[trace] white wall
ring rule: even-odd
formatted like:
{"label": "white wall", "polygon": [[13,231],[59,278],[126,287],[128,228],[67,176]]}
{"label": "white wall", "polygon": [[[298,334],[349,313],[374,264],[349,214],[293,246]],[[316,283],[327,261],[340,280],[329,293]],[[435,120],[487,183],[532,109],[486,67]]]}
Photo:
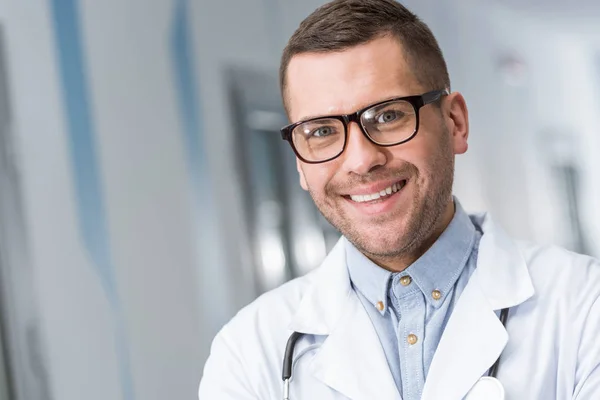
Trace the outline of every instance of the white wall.
{"label": "white wall", "polygon": [[[61,83],[55,30],[50,1],[23,2],[3,0],[0,4],[0,19],[6,30],[14,116],[30,253],[33,261],[42,339],[50,388],[49,399],[134,399],[193,398],[212,332],[203,332],[201,298],[202,272],[218,259],[202,260],[202,244],[196,243],[198,231],[215,226],[195,226],[191,177],[186,156],[174,75],[171,40],[176,3],[171,1],[149,2],[88,1],[79,3],[79,15],[86,66],[85,77],[88,87],[102,198],[105,207],[111,265],[99,265],[81,230],[76,173],[70,149],[64,88]],[[117,293],[110,293],[97,271],[113,267]],[[220,305],[231,310],[225,291],[215,291],[211,307]],[[132,392],[127,389],[125,379],[131,382]],[[212,188],[206,187],[206,195],[211,196]],[[123,342],[118,342],[122,326]]]}

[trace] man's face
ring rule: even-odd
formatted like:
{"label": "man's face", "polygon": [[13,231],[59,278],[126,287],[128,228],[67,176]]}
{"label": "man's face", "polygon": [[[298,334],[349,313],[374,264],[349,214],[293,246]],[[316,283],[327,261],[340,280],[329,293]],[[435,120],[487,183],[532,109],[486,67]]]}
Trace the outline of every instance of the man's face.
{"label": "man's face", "polygon": [[[432,104],[422,107],[419,112],[420,122],[417,135],[407,143],[390,147],[380,147],[370,142],[355,123],[350,123],[346,149],[337,159],[319,164],[308,164],[298,160],[298,169],[302,187],[309,192],[323,216],[366,255],[377,260],[393,259],[429,246],[432,235],[441,233],[453,215],[452,191],[454,154],[466,151],[466,132],[460,130],[465,121],[456,121],[456,112],[465,104],[460,94],[442,98],[442,107]],[[425,88],[419,84],[408,66],[399,41],[390,37],[383,37],[341,52],[300,54],[292,58],[287,71],[287,104],[291,121],[296,122],[310,117],[352,113],[371,104],[395,97],[421,94],[435,88]],[[393,192],[376,200],[361,202],[353,200],[351,196],[373,194],[391,187]]]}

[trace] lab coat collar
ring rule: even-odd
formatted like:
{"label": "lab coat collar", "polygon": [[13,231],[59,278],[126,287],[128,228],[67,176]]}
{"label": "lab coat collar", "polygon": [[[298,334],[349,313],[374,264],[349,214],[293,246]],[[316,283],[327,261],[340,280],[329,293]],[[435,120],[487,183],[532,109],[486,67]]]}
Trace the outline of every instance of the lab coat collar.
{"label": "lab coat collar", "polygon": [[[482,230],[483,234],[479,248],[477,267],[457,302],[436,350],[423,390],[422,400],[447,399],[462,399],[481,376],[485,374],[501,354],[508,341],[508,334],[498,317],[496,310],[513,307],[524,302],[535,294],[526,263],[515,242],[493,223],[491,217],[485,215],[471,216],[473,223]],[[507,324],[510,324],[510,310]]]}
{"label": "lab coat collar", "polygon": [[[473,222],[483,233],[480,243],[476,269],[457,302],[443,334],[431,364],[422,395],[423,400],[463,398],[479,377],[483,376],[500,355],[508,340],[508,334],[500,322],[495,311],[523,303],[535,293],[525,261],[516,244],[509,236],[496,226],[488,214],[470,216]],[[326,384],[353,399],[384,398],[398,399],[399,395],[375,331],[351,286],[346,260],[343,237],[331,251],[319,269],[314,272],[310,286],[301,301],[298,309],[289,326],[291,330],[307,334],[328,335],[313,363],[314,374]],[[375,374],[367,368],[377,368]]]}
{"label": "lab coat collar", "polygon": [[346,262],[344,243],[346,239],[342,237],[329,253],[319,268],[314,273],[312,283],[303,297],[289,327],[291,330],[305,334],[322,335],[329,335],[342,313],[348,297],[353,294]]}
{"label": "lab coat collar", "polygon": [[[517,305],[523,302],[533,295],[534,290],[525,261],[516,244],[509,236],[496,225],[488,213],[469,216],[475,225],[483,234],[479,247],[476,273],[477,279],[490,309],[496,310]],[[353,291],[346,263],[345,240],[343,236],[330,252],[312,278],[312,282],[303,297],[297,311],[290,324],[290,329],[307,334],[328,335],[341,315],[347,299]]]}
{"label": "lab coat collar", "polygon": [[495,223],[489,214],[470,215],[472,222],[484,233],[480,242],[477,266],[477,279],[492,310],[499,310],[520,304],[534,295],[534,289],[526,262],[515,241],[511,238],[499,227]]}

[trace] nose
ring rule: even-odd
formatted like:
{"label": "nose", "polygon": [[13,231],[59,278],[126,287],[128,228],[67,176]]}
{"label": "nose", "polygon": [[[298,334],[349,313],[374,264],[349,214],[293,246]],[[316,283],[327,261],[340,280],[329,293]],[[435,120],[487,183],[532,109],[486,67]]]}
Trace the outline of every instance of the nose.
{"label": "nose", "polygon": [[387,157],[384,151],[384,148],[373,143],[366,137],[358,123],[352,122],[348,126],[348,135],[346,147],[341,157],[344,157],[343,168],[347,173],[354,173],[359,175],[363,175],[368,173],[377,167],[385,165],[387,161]]}

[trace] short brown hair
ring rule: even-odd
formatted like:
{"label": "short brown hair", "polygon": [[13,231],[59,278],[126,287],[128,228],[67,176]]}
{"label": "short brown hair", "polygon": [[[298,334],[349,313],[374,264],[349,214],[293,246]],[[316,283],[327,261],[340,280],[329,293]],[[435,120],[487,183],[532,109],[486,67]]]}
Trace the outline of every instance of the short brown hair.
{"label": "short brown hair", "polygon": [[280,67],[280,86],[284,104],[286,105],[285,93],[287,68],[293,56],[304,53],[321,53],[341,51],[368,42],[386,35],[391,35],[399,40],[403,47],[408,63],[411,67],[419,83],[429,90],[450,89],[450,81],[445,61],[441,50],[433,34],[426,24],[404,6],[394,0],[334,0],[318,8],[302,22],[289,40],[283,52]]}

